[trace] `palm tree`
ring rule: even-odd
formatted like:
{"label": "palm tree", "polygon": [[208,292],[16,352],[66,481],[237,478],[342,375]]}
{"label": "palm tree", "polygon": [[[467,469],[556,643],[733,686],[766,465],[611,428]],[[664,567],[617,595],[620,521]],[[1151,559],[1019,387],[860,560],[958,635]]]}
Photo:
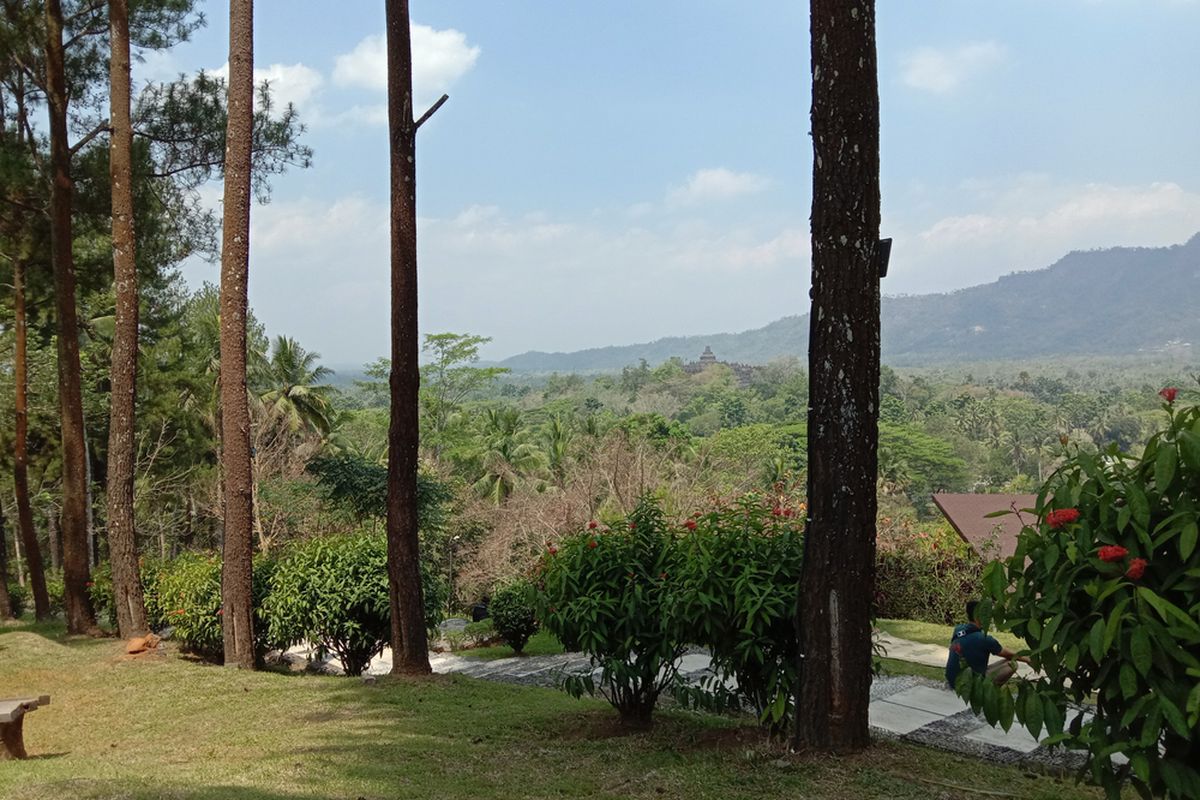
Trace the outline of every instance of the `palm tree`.
{"label": "palm tree", "polygon": [[476,492],[499,506],[527,476],[538,473],[546,467],[546,455],[531,441],[529,432],[523,425],[520,411],[514,408],[489,408],[484,419],[484,434],[487,448],[481,458],[483,474],[473,485]]}
{"label": "palm tree", "polygon": [[560,489],[564,487],[566,470],[569,452],[569,447],[574,435],[570,421],[559,414],[554,414],[547,423],[543,435],[550,470],[554,477],[556,483]]}
{"label": "palm tree", "polygon": [[281,432],[294,433],[308,431],[328,435],[333,425],[335,411],[332,405],[333,387],[323,382],[334,373],[319,363],[320,354],[306,350],[290,337],[278,336],[274,342],[270,356],[256,377],[259,387],[258,398],[264,409],[268,423],[279,428]]}

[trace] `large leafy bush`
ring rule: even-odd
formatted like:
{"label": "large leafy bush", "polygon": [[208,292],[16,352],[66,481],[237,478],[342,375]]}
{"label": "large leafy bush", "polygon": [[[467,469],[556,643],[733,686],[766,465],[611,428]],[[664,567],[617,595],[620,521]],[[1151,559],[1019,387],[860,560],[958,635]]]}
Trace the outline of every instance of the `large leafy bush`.
{"label": "large leafy bush", "polygon": [[[1020,534],[1016,553],[1005,562],[992,565],[985,576],[994,604],[990,617],[1026,640],[1033,664],[1043,673],[1037,680],[1019,683],[1015,693],[968,676],[959,688],[992,721],[1008,726],[1014,716],[1036,736],[1045,728],[1050,741],[1085,749],[1090,773],[1115,797],[1127,778],[1144,797],[1200,798],[1200,549],[1197,544],[1200,515],[1200,407],[1176,408],[1174,390],[1163,390],[1169,424],[1152,437],[1140,457],[1112,449],[1100,454],[1076,453],[1050,479],[1040,492],[1035,521]],[[1125,754],[1128,764],[1115,765],[1113,755]]]}
{"label": "large leafy bush", "polygon": [[667,589],[676,572],[676,552],[661,510],[650,498],[643,498],[632,513],[609,529],[597,526],[564,538],[557,546],[552,546],[542,560],[539,573],[538,614],[546,627],[570,650],[583,650],[601,671],[598,687],[592,674],[567,676],[563,687],[575,696],[598,691],[617,709],[624,724],[647,725],[659,695],[673,685],[684,646],[676,636],[668,614]]}
{"label": "large leafy bush", "polygon": [[[737,691],[772,729],[780,733],[790,724],[797,655],[795,620],[802,553],[802,514],[776,497],[748,495],[736,502],[685,522],[683,536],[679,541],[674,578],[669,582],[670,614],[677,640],[710,648],[714,676],[698,688],[716,700],[731,693],[724,689],[729,679],[736,679]],[[705,696],[686,690],[679,696],[704,703]]]}
{"label": "large leafy bush", "polygon": [[877,542],[874,610],[877,617],[895,619],[909,619],[948,624],[960,620],[966,601],[980,596],[985,560],[980,557],[947,526],[922,525],[918,531],[909,521],[894,522],[884,520]]}
{"label": "large leafy bush", "polygon": [[[390,605],[388,585],[386,536],[380,534],[359,533],[314,538],[296,543],[280,558],[272,575],[271,589],[262,606],[270,640],[283,648],[307,640],[335,654],[348,675],[360,675],[387,644],[390,637]],[[426,624],[433,628],[440,620],[446,591],[422,559],[422,569]]]}
{"label": "large leafy bush", "polygon": [[[155,588],[147,597],[147,609],[150,620],[160,620],[171,627],[174,636],[183,649],[211,660],[220,660],[223,656],[223,637],[221,623],[221,561],[218,555],[211,553],[186,553],[164,564],[154,572]],[[255,611],[255,635],[256,651],[260,659],[271,646],[268,627],[262,609],[275,561],[260,554],[254,560],[253,571],[253,604]]]}
{"label": "large leafy bush", "polygon": [[502,585],[495,590],[489,608],[490,617],[495,633],[519,655],[529,640],[540,629],[534,607],[533,586],[528,580],[515,580]]}

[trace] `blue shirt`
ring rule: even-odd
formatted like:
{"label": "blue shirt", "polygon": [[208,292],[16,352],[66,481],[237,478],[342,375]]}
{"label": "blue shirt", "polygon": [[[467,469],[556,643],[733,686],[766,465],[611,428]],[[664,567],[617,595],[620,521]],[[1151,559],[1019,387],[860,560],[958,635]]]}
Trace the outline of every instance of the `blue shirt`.
{"label": "blue shirt", "polygon": [[977,673],[982,674],[986,672],[990,655],[999,655],[1002,650],[1001,644],[994,638],[987,635],[974,623],[967,623],[958,626],[954,629],[949,647],[950,651],[945,672],[946,679],[951,688],[955,686],[961,667],[961,662],[965,660],[968,666]]}

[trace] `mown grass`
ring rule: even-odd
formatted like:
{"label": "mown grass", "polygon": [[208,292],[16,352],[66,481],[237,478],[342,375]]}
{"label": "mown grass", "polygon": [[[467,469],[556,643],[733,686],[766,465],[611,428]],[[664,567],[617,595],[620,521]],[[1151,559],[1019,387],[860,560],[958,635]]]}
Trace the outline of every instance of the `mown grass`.
{"label": "mown grass", "polygon": [[[908,620],[876,619],[875,627],[893,636],[917,642],[947,646],[953,629],[952,626]],[[1018,652],[1026,647],[1025,642],[1005,631],[991,630],[987,633],[994,637],[1006,648],[1014,652]]]}
{"label": "mown grass", "polygon": [[883,742],[862,754],[845,758],[791,756],[764,741],[758,729],[743,721],[677,712],[662,713],[652,730],[630,733],[615,726],[613,711],[598,701],[576,701],[559,692],[451,677],[381,680],[372,685],[354,679],[269,672],[243,672],[195,662],[175,654],[125,661],[120,641],[62,637],[60,627],[0,627],[0,683],[4,694],[50,692],[53,703],[28,716],[25,741],[33,759],[0,763],[0,797],[24,800],[115,798],[274,800],[418,798],[724,798],[905,799],[972,796],[970,790],[944,787],[948,781],[1019,797],[1070,800],[1101,797],[1092,789],[911,745]]}

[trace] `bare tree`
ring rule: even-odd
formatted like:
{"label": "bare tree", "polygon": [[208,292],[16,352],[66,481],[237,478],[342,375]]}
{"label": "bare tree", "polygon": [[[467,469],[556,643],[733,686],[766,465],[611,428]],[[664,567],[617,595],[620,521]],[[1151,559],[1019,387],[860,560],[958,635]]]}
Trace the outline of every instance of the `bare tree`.
{"label": "bare tree", "polygon": [[250,441],[250,418],[246,383],[249,237],[251,192],[251,158],[254,108],[253,51],[253,0],[230,0],[230,29],[227,134],[226,143],[220,303],[220,396],[224,515],[222,597],[224,665],[250,669],[255,667],[252,596],[253,523],[253,482]]}
{"label": "bare tree", "polygon": [[73,256],[71,150],[68,135],[68,103],[63,36],[64,19],[60,0],[46,0],[46,95],[51,153],[50,233],[58,330],[58,387],[61,419],[63,508],[62,529],[64,578],[64,602],[68,633],[93,633],[97,628],[86,586],[89,579],[88,475],[83,416],[75,269]]}
{"label": "bare tree", "polygon": [[875,40],[875,0],[813,0],[811,10],[813,182],[812,197],[812,276],[809,359],[810,401],[808,428],[808,517],[798,619],[800,652],[795,739],[798,748],[852,751],[869,745],[868,710],[871,663],[870,609],[873,600],[877,470],[880,304],[878,249],[880,218],[879,155],[879,109]]}
{"label": "bare tree", "polygon": [[111,400],[107,474],[107,529],[118,632],[127,638],[144,634],[148,628],[139,574],[134,512],[136,383],[137,377],[139,298],[135,251],[132,181],[132,147],[129,19],[128,0],[109,0],[110,48],[110,176],[112,207],[112,238],[116,308],[111,373]]}
{"label": "bare tree", "polygon": [[391,212],[391,326],[390,419],[388,445],[387,527],[389,582],[392,624],[393,673],[429,674],[428,646],[419,563],[417,484],[419,437],[419,350],[417,316],[416,179],[416,136],[418,128],[446,99],[445,95],[417,121],[413,118],[412,65],[409,7],[407,0],[386,0]]}

